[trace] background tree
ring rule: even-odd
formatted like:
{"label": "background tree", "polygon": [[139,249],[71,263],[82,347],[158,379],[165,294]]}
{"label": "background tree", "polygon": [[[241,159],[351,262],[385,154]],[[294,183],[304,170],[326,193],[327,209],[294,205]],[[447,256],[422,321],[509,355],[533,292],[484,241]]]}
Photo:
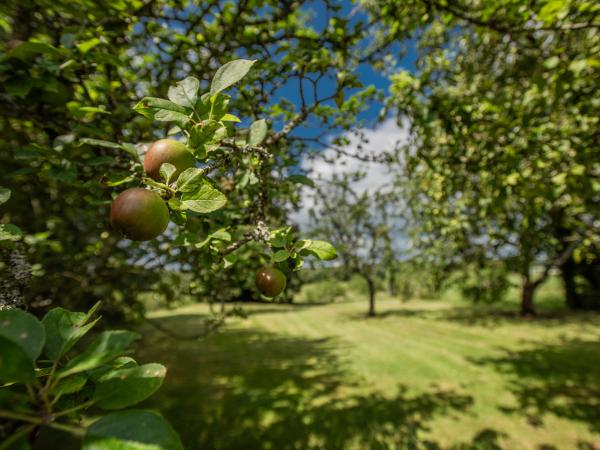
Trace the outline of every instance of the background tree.
{"label": "background tree", "polygon": [[447,267],[458,267],[478,254],[488,260],[502,260],[522,277],[521,314],[534,314],[533,293],[554,267],[562,269],[570,306],[584,307],[584,300],[574,281],[576,270],[587,279],[587,289],[594,289],[597,284],[599,237],[599,143],[597,106],[598,98],[600,40],[597,5],[590,2],[542,2],[532,7],[522,2],[485,2],[470,8],[460,2],[422,1],[428,12],[427,20],[418,36],[418,57],[415,74],[403,70],[392,77],[393,107],[411,123],[414,141],[404,150],[406,192],[417,227],[415,236],[422,248]]}
{"label": "background tree", "polygon": [[352,186],[364,177],[364,173],[347,173],[333,176],[331,180],[318,187],[315,196],[315,205],[309,214],[314,224],[312,234],[321,236],[334,244],[337,250],[346,273],[356,273],[365,280],[368,289],[369,301],[368,315],[373,317],[376,313],[375,304],[378,278],[383,276],[396,259],[393,241],[399,225],[399,216],[396,207],[398,200],[393,190],[382,187],[374,191],[366,190],[359,192]]}

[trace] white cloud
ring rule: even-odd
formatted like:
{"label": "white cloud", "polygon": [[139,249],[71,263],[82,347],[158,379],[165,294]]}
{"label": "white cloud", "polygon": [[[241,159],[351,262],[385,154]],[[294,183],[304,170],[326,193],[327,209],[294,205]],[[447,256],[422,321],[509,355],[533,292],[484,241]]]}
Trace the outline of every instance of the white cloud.
{"label": "white cloud", "polygon": [[[367,175],[353,186],[357,192],[374,191],[390,183],[393,179],[393,167],[389,167],[388,163],[366,162],[337,152],[332,148],[327,148],[318,156],[312,159],[305,159],[302,164],[302,168],[307,171],[310,177],[317,183],[321,180],[329,180],[336,174],[352,173],[360,171]],[[409,135],[408,123],[398,126],[395,119],[389,118],[374,128],[361,129],[358,133],[347,133],[343,135],[351,142],[342,148],[346,154],[370,155],[377,156],[396,147],[398,143],[406,143]],[[304,195],[302,208],[298,211],[291,214],[290,219],[305,229],[308,224],[308,210],[315,204],[312,195]]]}

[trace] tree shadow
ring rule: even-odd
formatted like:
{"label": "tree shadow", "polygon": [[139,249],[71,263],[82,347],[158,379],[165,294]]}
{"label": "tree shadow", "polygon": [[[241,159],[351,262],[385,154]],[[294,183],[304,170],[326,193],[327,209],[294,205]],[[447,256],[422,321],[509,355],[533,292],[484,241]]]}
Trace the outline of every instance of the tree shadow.
{"label": "tree shadow", "polygon": [[592,432],[600,432],[600,341],[565,340],[559,344],[538,346],[529,350],[513,351],[505,350],[505,356],[472,360],[478,364],[492,364],[496,370],[509,376],[509,388],[515,396],[518,403],[518,407],[502,407],[505,412],[526,416],[532,426],[542,426],[545,414],[552,414],[556,416],[585,423]]}
{"label": "tree shadow", "polygon": [[378,312],[373,316],[369,316],[368,317],[366,307],[364,312],[353,312],[344,314],[343,317],[350,320],[378,320],[394,317],[406,318],[419,317],[428,317],[432,314],[432,310],[422,309],[389,309]]}
{"label": "tree shadow", "polygon": [[540,312],[535,316],[522,317],[515,309],[505,309],[493,305],[488,306],[475,306],[457,307],[445,310],[430,312],[429,317],[438,320],[454,322],[464,325],[473,325],[493,328],[494,327],[505,325],[516,325],[529,326],[533,324],[548,327],[573,323],[595,325],[600,325],[600,314],[587,312],[565,311]]}
{"label": "tree shadow", "polygon": [[[340,347],[334,340],[293,338],[262,332],[239,330],[227,330],[198,342],[174,341],[154,333],[147,333],[139,359],[161,361],[170,369],[164,387],[144,405],[161,410],[179,432],[188,449],[327,449],[367,449],[442,448],[422,437],[430,428],[429,422],[438,416],[465,412],[470,406],[473,398],[452,391],[434,388],[429,392],[415,394],[402,387],[391,397],[378,392],[375,386],[368,386],[348,375],[335,352]],[[172,327],[182,319],[181,329],[194,327],[190,316],[177,317],[168,318]]]}
{"label": "tree shadow", "polygon": [[350,320],[379,319],[384,319],[392,317],[405,318],[410,318],[414,317],[456,323],[461,325],[485,327],[492,328],[505,325],[511,325],[527,327],[533,325],[547,327],[553,327],[558,325],[575,324],[600,326],[600,313],[587,311],[587,312],[562,310],[558,311],[541,311],[535,316],[521,317],[514,304],[510,306],[490,304],[486,305],[449,306],[438,308],[407,308],[401,305],[394,308],[383,309],[374,316],[367,316],[365,307],[365,312],[357,312],[345,313],[344,317]]}
{"label": "tree shadow", "polygon": [[244,311],[245,315],[249,317],[255,315],[287,313],[296,313],[305,310],[322,307],[323,306],[331,306],[331,303],[315,303],[295,304],[285,303],[275,304],[269,307],[261,307],[257,308],[245,307],[250,305],[242,303],[236,303],[237,306],[241,307]]}

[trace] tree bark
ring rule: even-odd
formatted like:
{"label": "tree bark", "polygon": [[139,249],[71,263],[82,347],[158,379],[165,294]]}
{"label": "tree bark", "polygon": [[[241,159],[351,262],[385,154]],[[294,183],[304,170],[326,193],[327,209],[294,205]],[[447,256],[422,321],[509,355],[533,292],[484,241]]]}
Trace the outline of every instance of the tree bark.
{"label": "tree bark", "polygon": [[523,282],[521,299],[521,303],[520,316],[533,316],[536,314],[534,304],[534,293],[539,283],[533,282],[529,276],[523,276]]}
{"label": "tree bark", "polygon": [[369,307],[368,316],[372,317],[376,315],[375,308],[375,294],[376,294],[374,281],[368,276],[365,277],[368,285],[369,295]]}
{"label": "tree bark", "polygon": [[564,286],[567,306],[571,309],[580,309],[583,307],[582,300],[577,291],[575,279],[576,271],[575,263],[571,257],[561,266],[561,275]]}
{"label": "tree bark", "polygon": [[389,269],[388,282],[388,295],[391,297],[396,297],[397,295],[397,289],[396,276],[395,271],[393,266]]}

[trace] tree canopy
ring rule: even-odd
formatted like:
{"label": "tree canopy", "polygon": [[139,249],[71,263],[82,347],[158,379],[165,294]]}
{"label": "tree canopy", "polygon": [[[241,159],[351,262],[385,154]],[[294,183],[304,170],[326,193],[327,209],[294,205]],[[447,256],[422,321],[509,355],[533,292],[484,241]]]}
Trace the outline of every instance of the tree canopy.
{"label": "tree canopy", "polygon": [[[472,9],[458,2],[424,2],[430,10],[429,20],[418,40],[418,59],[415,72],[403,71],[393,74],[391,106],[411,122],[413,142],[404,151],[405,171],[403,185],[417,225],[414,236],[426,252],[447,267],[454,267],[481,254],[488,260],[505,260],[523,279],[523,313],[533,313],[532,292],[546,277],[552,267],[564,268],[566,264],[598,266],[600,236],[597,219],[600,196],[598,90],[600,79],[600,40],[597,21],[599,6],[591,2],[563,2],[549,1],[527,9],[521,2],[485,2]],[[591,275],[588,280],[597,287],[597,275]],[[539,264],[544,267],[537,275],[532,272]]]}

